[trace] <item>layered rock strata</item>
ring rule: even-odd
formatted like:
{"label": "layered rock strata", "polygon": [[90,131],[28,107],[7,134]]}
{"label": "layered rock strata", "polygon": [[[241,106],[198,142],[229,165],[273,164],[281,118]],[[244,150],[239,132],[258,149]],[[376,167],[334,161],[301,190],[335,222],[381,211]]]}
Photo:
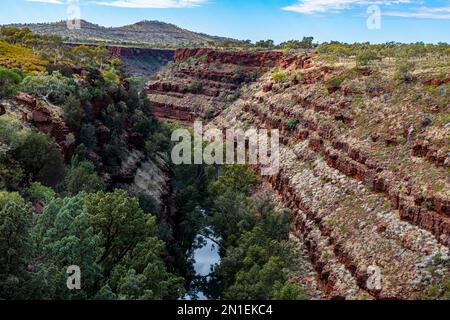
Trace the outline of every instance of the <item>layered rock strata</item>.
{"label": "layered rock strata", "polygon": [[[281,198],[283,205],[291,209],[296,222],[293,232],[300,241],[317,273],[324,295],[329,298],[361,299],[406,299],[418,297],[449,274],[450,218],[450,185],[448,144],[450,140],[450,125],[441,122],[450,111],[444,87],[435,88],[439,95],[424,93],[417,97],[408,96],[426,86],[445,86],[447,82],[431,83],[418,81],[411,84],[396,84],[406,88],[392,88],[385,74],[377,70],[363,69],[359,70],[340,65],[330,66],[322,62],[313,63],[314,57],[298,55],[293,61],[278,52],[264,54],[271,62],[263,65],[263,54],[257,58],[248,53],[225,54],[203,49],[187,49],[175,53],[174,58],[183,61],[195,58],[191,65],[182,65],[163,74],[158,82],[149,84],[149,97],[155,106],[155,116],[189,124],[201,114],[184,99],[191,99],[192,95],[180,89],[201,79],[218,80],[217,67],[233,62],[242,61],[263,73],[258,79],[240,87],[240,98],[216,112],[210,125],[222,128],[253,128],[280,129],[282,143],[280,172],[272,177],[264,177]],[[207,105],[209,95],[202,92],[197,104]],[[416,100],[423,101],[423,105],[413,105]],[[400,94],[405,101],[399,103]],[[208,74],[210,66],[215,66]]]}

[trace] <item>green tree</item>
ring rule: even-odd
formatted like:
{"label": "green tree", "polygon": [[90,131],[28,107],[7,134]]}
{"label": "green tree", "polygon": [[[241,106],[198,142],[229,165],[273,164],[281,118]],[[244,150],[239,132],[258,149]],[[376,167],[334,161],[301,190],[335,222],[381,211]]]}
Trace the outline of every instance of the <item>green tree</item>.
{"label": "green tree", "polygon": [[78,162],[77,159],[73,159],[71,166],[67,171],[65,179],[65,183],[68,193],[73,196],[81,192],[92,193],[104,190],[105,186],[101,178],[97,175],[94,164],[88,161]]}
{"label": "green tree", "polygon": [[97,144],[96,131],[95,127],[91,124],[87,124],[83,124],[80,131],[79,136],[79,143],[82,144],[89,149],[95,149]]}
{"label": "green tree", "polygon": [[[235,282],[225,291],[225,299],[244,300],[269,300],[272,298],[274,290],[274,286],[285,281],[283,270],[283,265],[279,258],[275,257],[271,257],[265,264],[261,265],[252,261],[252,257],[246,256],[244,260],[245,268],[241,270],[237,273]],[[250,250],[260,254],[259,250],[264,248],[251,247]]]}
{"label": "green tree", "polygon": [[2,191],[0,193],[0,292],[0,298],[7,299],[11,299],[20,298],[19,294],[24,283],[24,279],[26,272],[26,266],[31,249],[30,245],[29,232],[32,214],[30,209],[18,193],[10,193]]}
{"label": "green tree", "polygon": [[18,44],[23,43],[24,39],[28,36],[32,34],[31,30],[27,28],[23,28],[6,27],[2,27],[0,30],[0,34],[1,34],[3,39],[9,43],[12,44]]}
{"label": "green tree", "polygon": [[301,300],[305,300],[307,299],[306,295],[304,291],[298,284],[291,282],[287,282],[283,284],[284,283],[278,282],[275,286],[274,290],[272,294],[272,298],[275,300],[290,300],[294,301]]}
{"label": "green tree", "polygon": [[77,131],[81,129],[83,118],[84,120],[85,114],[84,109],[82,108],[80,100],[74,95],[70,95],[66,100],[63,105],[64,119],[66,123],[72,130]]}
{"label": "green tree", "polygon": [[[38,265],[37,271],[32,275],[36,284],[47,284],[47,292],[43,292],[43,298],[56,299],[85,299],[95,294],[97,289],[97,282],[102,279],[102,267],[96,262],[102,251],[101,235],[96,233],[90,222],[90,218],[84,206],[84,194],[73,198],[55,199],[48,204],[43,213],[39,216],[33,231],[33,238],[36,245],[36,255],[42,261],[43,256],[45,262]],[[82,270],[83,286],[81,291],[71,291],[66,288],[67,266],[76,265]],[[42,275],[50,277],[43,283]]]}
{"label": "green tree", "polygon": [[107,270],[111,270],[113,265],[123,259],[126,255],[130,253],[137,243],[144,240],[148,231],[148,223],[149,216],[145,214],[139,206],[138,200],[134,198],[130,198],[124,190],[117,190],[113,193],[105,193],[101,192],[85,196],[85,207],[89,214],[90,222],[96,233],[100,233],[102,236],[104,251],[98,262],[105,266]]}
{"label": "green tree", "polygon": [[20,83],[22,79],[20,75],[16,72],[12,70],[6,68],[0,67],[0,99],[13,95],[17,90],[18,86]]}
{"label": "green tree", "polygon": [[42,98],[47,100],[47,99],[59,104],[63,104],[67,98],[71,95],[75,94],[77,89],[76,83],[71,79],[67,78],[63,76],[57,70],[50,75],[45,73],[38,74],[40,75],[29,76],[24,79],[22,83],[22,90],[28,93]]}
{"label": "green tree", "polygon": [[356,59],[357,66],[362,67],[368,66],[368,65],[374,61],[379,60],[381,60],[380,56],[373,50],[363,50],[363,51],[357,54]]}
{"label": "green tree", "polygon": [[14,158],[19,162],[25,173],[29,181],[37,181],[47,186],[56,187],[63,177],[65,168],[63,158],[55,142],[51,138],[44,134],[34,131],[30,131],[25,137],[23,142],[12,153]]}
{"label": "green tree", "polygon": [[[172,299],[176,299],[184,294],[183,284],[184,286],[184,280],[167,272],[166,268],[160,256],[161,253],[164,249],[164,243],[155,237],[156,233],[156,223],[154,219],[150,223],[153,229],[153,235],[145,241],[138,244],[131,254],[131,258],[126,264],[128,271],[121,276],[117,284],[118,291],[120,299],[145,299],[149,300]],[[117,270],[121,270],[121,267],[116,267],[114,274]]]}
{"label": "green tree", "polygon": [[43,201],[44,203],[48,203],[52,201],[56,196],[56,194],[54,190],[41,184],[38,182],[34,182],[26,189],[25,193],[28,199],[32,202],[39,201]]}
{"label": "green tree", "polygon": [[253,188],[260,183],[255,173],[250,170],[246,165],[230,165],[228,166],[223,166],[222,173],[218,179],[212,183],[209,187],[209,192],[213,195],[217,195],[222,194],[227,191],[234,191],[249,195]]}
{"label": "green tree", "polygon": [[215,239],[220,239],[219,243],[222,259],[220,264],[214,268],[213,276],[210,278],[208,286],[222,287],[222,296],[214,296],[214,291],[212,298],[241,299],[273,299],[280,298],[303,299],[302,290],[289,283],[288,270],[292,264],[294,252],[288,240],[291,227],[291,219],[289,211],[276,209],[269,194],[263,193],[259,196],[252,196],[253,191],[258,182],[257,178],[247,166],[230,166],[224,168],[220,177],[210,184],[208,189],[212,202],[210,213],[210,225]]}
{"label": "green tree", "polygon": [[255,43],[256,48],[257,47],[264,48],[272,48],[276,45],[274,45],[274,41],[272,40],[262,40]]}

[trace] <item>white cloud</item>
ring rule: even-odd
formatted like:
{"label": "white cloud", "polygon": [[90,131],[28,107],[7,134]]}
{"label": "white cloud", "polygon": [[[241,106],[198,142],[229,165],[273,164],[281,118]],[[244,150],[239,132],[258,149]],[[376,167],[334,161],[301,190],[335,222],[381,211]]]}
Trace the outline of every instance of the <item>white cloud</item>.
{"label": "white cloud", "polygon": [[350,9],[357,6],[370,5],[376,4],[379,5],[390,5],[397,4],[410,3],[414,0],[299,0],[298,3],[290,6],[283,7],[282,9],[286,11],[291,11],[306,14],[312,14],[330,12],[338,12],[344,10]]}
{"label": "white cloud", "polygon": [[25,1],[32,2],[48,3],[53,4],[63,4],[63,1],[59,0],[27,0]]}
{"label": "white cloud", "polygon": [[208,0],[118,0],[114,1],[96,1],[95,3],[99,5],[119,7],[132,8],[180,8],[195,7],[205,3]]}
{"label": "white cloud", "polygon": [[387,16],[402,17],[408,18],[429,19],[450,20],[450,6],[448,7],[438,7],[432,8],[422,7],[409,11],[394,11],[384,12],[383,14]]}

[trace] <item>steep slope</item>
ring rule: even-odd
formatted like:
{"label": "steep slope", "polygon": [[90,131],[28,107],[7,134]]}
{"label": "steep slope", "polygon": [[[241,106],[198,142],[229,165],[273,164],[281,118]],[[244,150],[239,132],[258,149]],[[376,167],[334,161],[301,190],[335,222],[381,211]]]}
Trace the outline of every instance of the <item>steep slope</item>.
{"label": "steep slope", "polygon": [[[410,299],[423,294],[449,274],[450,216],[449,144],[450,140],[448,81],[439,76],[450,73],[447,65],[439,66],[431,61],[422,61],[411,82],[394,80],[395,66],[387,60],[382,68],[355,68],[352,62],[330,65],[316,57],[294,56],[293,60],[287,55],[278,53],[281,59],[268,58],[259,70],[264,74],[255,81],[239,87],[240,98],[217,111],[211,125],[224,129],[233,127],[280,129],[282,138],[280,173],[266,180],[279,194],[284,205],[292,209],[296,222],[293,232],[304,244],[328,297],[353,299],[368,298],[391,299]],[[166,71],[158,82],[149,84],[149,98],[154,102],[156,116],[188,123],[201,115],[198,105],[187,99],[184,91],[178,90],[180,81],[186,87],[201,78],[211,78],[216,72],[208,73],[208,67],[218,68],[230,62],[249,61],[242,58],[241,53],[209,53],[203,62],[193,62],[182,74],[178,68]],[[200,56],[196,51],[175,53],[180,63]],[[258,53],[249,54],[254,59]]]}
{"label": "steep slope", "polygon": [[157,21],[143,21],[126,26],[109,28],[101,26],[82,20],[80,29],[71,30],[67,28],[66,21],[51,23],[23,24],[16,24],[8,25],[8,27],[28,28],[35,33],[57,35],[68,41],[84,41],[88,40],[97,42],[102,41],[107,42],[144,44],[156,46],[161,46],[174,45],[172,46],[185,45],[204,44],[210,41],[217,41],[224,40],[224,38],[216,37],[197,33],[177,27],[175,25]]}
{"label": "steep slope", "polygon": [[174,52],[173,62],[157,76],[157,80],[147,83],[147,90],[154,114],[160,118],[181,121],[187,123],[191,122],[198,117],[211,120],[239,98],[242,89],[255,81],[265,72],[277,66],[286,66],[292,63],[303,65],[309,58],[305,55],[288,57],[281,52],[256,52],[252,53],[242,52],[238,53],[226,52],[219,52],[209,49],[179,49]]}

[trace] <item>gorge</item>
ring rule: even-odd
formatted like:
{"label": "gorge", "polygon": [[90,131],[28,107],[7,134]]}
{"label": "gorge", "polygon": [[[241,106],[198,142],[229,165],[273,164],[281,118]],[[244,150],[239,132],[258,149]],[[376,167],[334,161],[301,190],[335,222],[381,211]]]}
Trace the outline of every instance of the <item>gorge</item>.
{"label": "gorge", "polygon": [[[153,113],[160,119],[189,124],[200,118],[219,128],[258,126],[269,129],[278,128],[281,132],[283,145],[281,149],[282,168],[278,175],[266,179],[268,186],[279,194],[283,206],[290,208],[294,215],[295,227],[292,231],[314,267],[323,294],[329,298],[364,299],[407,299],[418,295],[439,280],[430,275],[430,267],[440,277],[448,272],[448,248],[450,244],[450,199],[448,193],[450,156],[438,148],[449,142],[448,125],[438,120],[420,130],[412,137],[408,137],[408,128],[418,126],[423,118],[439,119],[431,108],[406,117],[402,116],[411,105],[396,104],[394,97],[398,93],[382,79],[387,76],[375,68],[350,69],[352,65],[330,66],[314,53],[251,52],[224,52],[207,49],[180,49],[175,52],[174,61],[146,86]],[[442,133],[442,141],[421,152],[421,145],[430,143],[427,137],[436,130]],[[430,81],[429,71],[419,74],[415,83],[406,85],[421,87]],[[429,179],[442,182],[443,190],[426,186]],[[371,284],[372,270],[379,270],[380,285]],[[345,74],[348,79],[332,87],[329,83]],[[440,112],[447,113],[449,105],[444,104]],[[396,121],[396,127],[389,127]],[[413,172],[421,173],[414,177]]]}
{"label": "gorge", "polygon": [[[165,49],[71,43],[17,29],[1,29],[0,50],[0,224],[4,230],[13,230],[14,241],[0,241],[11,262],[0,261],[0,299],[179,299],[186,298],[247,300],[260,299],[300,300],[447,299],[450,291],[450,94],[450,75],[445,45],[395,44],[382,45],[326,43],[307,49],[265,49],[241,44],[235,48],[214,45]],[[176,164],[170,157],[175,145],[171,138],[176,129],[187,128],[190,135],[194,121],[202,121],[204,129],[278,130],[280,137],[280,169],[273,175],[263,176],[259,165]],[[87,285],[79,292],[66,291],[64,285],[65,265],[81,265]]]}

